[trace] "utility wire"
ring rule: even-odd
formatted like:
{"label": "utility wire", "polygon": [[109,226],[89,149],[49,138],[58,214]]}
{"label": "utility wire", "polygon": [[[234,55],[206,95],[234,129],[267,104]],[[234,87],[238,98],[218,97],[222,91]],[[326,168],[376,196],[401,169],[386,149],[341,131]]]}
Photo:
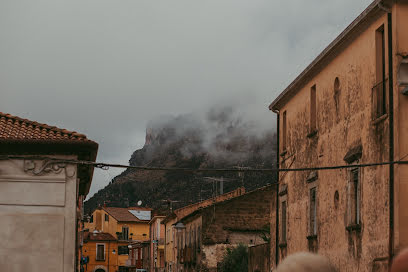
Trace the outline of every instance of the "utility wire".
{"label": "utility wire", "polygon": [[374,163],[349,164],[345,165],[313,167],[293,168],[247,168],[243,169],[229,168],[183,168],[161,167],[156,167],[136,166],[108,163],[98,162],[79,160],[61,159],[53,157],[41,156],[28,156],[6,155],[1,155],[0,160],[24,159],[29,160],[47,160],[51,163],[64,163],[82,165],[87,165],[104,170],[108,170],[110,167],[152,171],[168,171],[191,172],[261,172],[265,173],[280,172],[294,172],[305,171],[328,170],[355,168],[359,168],[377,166],[400,164],[408,164],[407,160],[390,161]]}

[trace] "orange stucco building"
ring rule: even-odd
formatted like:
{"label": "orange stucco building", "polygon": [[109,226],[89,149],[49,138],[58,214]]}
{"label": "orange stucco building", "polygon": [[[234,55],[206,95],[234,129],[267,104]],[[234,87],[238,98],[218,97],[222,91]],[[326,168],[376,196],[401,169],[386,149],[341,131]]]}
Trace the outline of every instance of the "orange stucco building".
{"label": "orange stucco building", "polygon": [[[298,251],[311,250],[327,256],[340,271],[387,271],[389,261],[400,248],[408,246],[408,221],[407,198],[403,196],[408,193],[408,165],[387,163],[406,159],[408,152],[408,34],[408,1],[384,1],[376,0],[319,55],[270,105],[270,109],[278,115],[279,143],[279,168],[309,168],[325,166],[345,166],[338,169],[291,172],[280,172],[279,177],[279,193],[276,210],[272,211],[271,234],[271,262],[273,266],[288,255]],[[384,163],[367,167],[358,167],[357,164]]]}
{"label": "orange stucco building", "polygon": [[[112,258],[101,260],[106,263],[105,267],[113,267],[111,271],[127,272],[133,266],[129,261],[129,245],[137,241],[141,242],[149,240],[149,223],[151,219],[151,209],[142,207],[130,207],[126,208],[114,207],[102,207],[95,210],[92,214],[89,221],[84,223],[84,230],[92,234],[93,233],[99,234],[99,236],[108,237],[113,237],[105,247],[110,247],[108,256],[113,255]],[[91,259],[95,260],[96,253],[93,255],[85,252],[87,246],[92,248],[91,254],[94,250],[96,242],[92,242],[95,238],[91,235],[87,235],[91,240],[91,244],[86,244],[86,238],[84,235],[84,244],[82,252],[82,257],[89,257]],[[85,272],[95,272],[95,266],[87,266],[91,268],[85,269]],[[109,271],[102,267],[97,267],[107,272]]]}

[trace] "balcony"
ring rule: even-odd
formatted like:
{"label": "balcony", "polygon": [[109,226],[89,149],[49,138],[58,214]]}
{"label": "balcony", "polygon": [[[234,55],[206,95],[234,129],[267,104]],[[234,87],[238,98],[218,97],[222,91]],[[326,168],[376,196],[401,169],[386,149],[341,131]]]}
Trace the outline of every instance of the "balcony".
{"label": "balcony", "polygon": [[379,119],[385,115],[386,113],[386,105],[387,105],[386,101],[387,79],[376,84],[372,87],[373,107],[373,120],[375,120]]}

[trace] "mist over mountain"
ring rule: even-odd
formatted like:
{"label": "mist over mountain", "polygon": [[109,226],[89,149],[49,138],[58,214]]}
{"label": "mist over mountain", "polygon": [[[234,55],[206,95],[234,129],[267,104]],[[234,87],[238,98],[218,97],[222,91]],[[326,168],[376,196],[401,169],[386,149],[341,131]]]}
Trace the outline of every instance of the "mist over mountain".
{"label": "mist over mountain", "polygon": [[[129,161],[130,165],[137,166],[186,168],[231,168],[236,167],[271,168],[275,166],[276,158],[276,134],[272,125],[268,128],[265,123],[245,115],[238,111],[236,107],[214,107],[204,114],[194,113],[175,116],[164,116],[150,122],[146,129],[146,138],[145,145],[141,149],[134,151]],[[241,174],[237,173],[200,173],[181,171],[152,171],[128,169],[114,178],[104,189],[99,191],[85,203],[85,210],[88,214],[97,207],[104,204],[117,207],[136,206],[138,201],[142,200],[142,206],[147,206],[164,211],[170,207],[170,202],[173,209],[215,196],[221,190],[219,182],[215,182],[207,178],[223,178],[223,193],[227,192],[243,185],[248,191],[263,186],[276,180],[276,174],[254,173]]]}

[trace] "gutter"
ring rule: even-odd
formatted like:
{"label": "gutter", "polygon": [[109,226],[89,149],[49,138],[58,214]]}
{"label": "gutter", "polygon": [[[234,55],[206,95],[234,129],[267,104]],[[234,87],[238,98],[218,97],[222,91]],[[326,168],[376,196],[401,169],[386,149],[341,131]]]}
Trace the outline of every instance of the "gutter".
{"label": "gutter", "polygon": [[[275,207],[276,205],[275,212],[275,264],[277,268],[279,261],[279,171],[277,174],[278,183],[277,181],[276,186],[276,202]],[[277,114],[277,149],[276,147],[277,153],[277,161],[276,165],[277,169],[279,169],[280,163],[280,155],[279,157],[280,151],[279,152],[280,142],[280,117],[279,110],[273,109],[274,110],[270,109],[276,114]]]}
{"label": "gutter", "polygon": [[[394,118],[393,83],[393,53],[392,48],[393,44],[392,29],[392,14],[389,9],[387,14],[388,36],[388,50],[389,86],[389,160],[393,162],[394,156]],[[390,266],[393,258],[394,250],[394,164],[389,164],[389,206],[389,243],[388,254],[389,264]],[[380,1],[379,7],[381,3]]]}

